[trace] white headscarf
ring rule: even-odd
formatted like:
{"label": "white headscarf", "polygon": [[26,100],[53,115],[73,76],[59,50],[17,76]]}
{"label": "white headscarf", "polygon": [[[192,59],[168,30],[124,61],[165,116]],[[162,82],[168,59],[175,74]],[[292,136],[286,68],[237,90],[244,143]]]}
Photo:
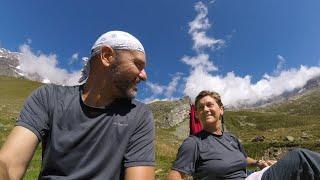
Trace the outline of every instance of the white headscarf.
{"label": "white headscarf", "polygon": [[[100,53],[101,49],[102,46],[107,45],[111,46],[113,49],[128,50],[136,50],[145,53],[144,48],[140,41],[132,35],[126,32],[122,31],[110,31],[106,33],[105,33],[98,38],[94,44],[91,49],[91,57],[92,57],[97,54]],[[86,58],[84,58],[85,64],[82,70],[82,75],[80,79],[79,78],[79,83],[85,83],[89,75],[90,69],[90,59]]]}

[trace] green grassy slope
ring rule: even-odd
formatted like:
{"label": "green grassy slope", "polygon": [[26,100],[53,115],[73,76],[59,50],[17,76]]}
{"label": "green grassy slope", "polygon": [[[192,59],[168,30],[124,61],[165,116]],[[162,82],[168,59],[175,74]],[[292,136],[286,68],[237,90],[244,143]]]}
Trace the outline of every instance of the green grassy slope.
{"label": "green grassy slope", "polygon": [[[0,144],[2,145],[5,139],[13,127],[25,100],[30,93],[42,84],[26,80],[9,77],[0,76]],[[40,167],[41,159],[41,152],[39,148],[38,148],[28,170],[26,174],[25,179],[37,179]]]}
{"label": "green grassy slope", "polygon": [[[257,110],[226,111],[225,115],[225,121],[227,129],[236,135],[242,142],[248,154],[255,158],[260,158],[265,155],[268,149],[273,148],[300,147],[306,147],[313,150],[320,151],[320,108],[320,89],[316,89],[285,103],[261,109]],[[164,124],[165,114],[169,112],[176,105],[175,102],[158,102],[150,105],[154,113],[157,128],[156,131],[156,179],[165,179],[175,158],[178,149],[180,145],[185,137],[178,136],[176,132],[186,131],[188,122],[184,122],[174,127],[167,129],[161,128]],[[0,145],[4,142],[5,138],[13,127],[25,99],[32,91],[41,85],[40,83],[14,78],[0,76]],[[39,172],[41,161],[41,152],[39,147],[24,178],[28,180],[36,179]],[[255,136],[265,136],[264,142],[250,142]],[[285,136],[291,135],[296,139],[292,142],[284,141]]]}
{"label": "green grassy slope", "polygon": [[299,96],[289,100],[288,102],[279,104],[277,105],[270,106],[264,109],[264,111],[278,112],[283,114],[296,115],[320,115],[320,87],[318,87]]}
{"label": "green grassy slope", "polygon": [[[320,100],[320,88],[318,88],[287,102],[262,109],[252,110],[230,111],[226,111],[225,116],[225,122],[227,129],[238,137],[244,146],[249,156],[259,159],[269,157],[273,158],[275,157],[267,154],[275,148],[274,152],[280,152],[289,148],[302,147],[320,152]],[[174,160],[178,149],[183,140],[178,138],[174,133],[177,128],[181,128],[182,125],[178,125],[168,130],[164,129],[157,129],[158,133],[157,140],[157,151],[158,163],[157,170],[159,170],[156,176],[160,179],[164,179],[170,169],[171,164]],[[263,142],[252,142],[252,139],[258,136],[264,136],[265,138]],[[293,142],[286,141],[285,136],[291,136],[295,138]],[[163,112],[169,112],[169,110]]]}

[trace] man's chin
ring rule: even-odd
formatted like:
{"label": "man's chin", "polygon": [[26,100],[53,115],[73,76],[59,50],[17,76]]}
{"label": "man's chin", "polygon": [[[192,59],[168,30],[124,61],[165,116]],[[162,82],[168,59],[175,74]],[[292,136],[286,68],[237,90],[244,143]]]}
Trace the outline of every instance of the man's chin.
{"label": "man's chin", "polygon": [[126,98],[131,99],[135,98],[137,94],[137,87],[135,86],[128,87],[120,86],[116,86],[118,92],[118,96],[122,98]]}
{"label": "man's chin", "polygon": [[134,99],[136,97],[137,93],[137,89],[135,88],[131,88],[127,90],[126,94],[126,98],[130,99]]}

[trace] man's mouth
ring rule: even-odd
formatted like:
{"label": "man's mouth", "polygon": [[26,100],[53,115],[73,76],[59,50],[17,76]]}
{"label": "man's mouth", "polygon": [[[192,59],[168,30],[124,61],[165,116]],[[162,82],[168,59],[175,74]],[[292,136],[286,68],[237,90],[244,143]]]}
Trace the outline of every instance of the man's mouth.
{"label": "man's mouth", "polygon": [[138,90],[135,84],[132,89],[135,91],[137,91]]}

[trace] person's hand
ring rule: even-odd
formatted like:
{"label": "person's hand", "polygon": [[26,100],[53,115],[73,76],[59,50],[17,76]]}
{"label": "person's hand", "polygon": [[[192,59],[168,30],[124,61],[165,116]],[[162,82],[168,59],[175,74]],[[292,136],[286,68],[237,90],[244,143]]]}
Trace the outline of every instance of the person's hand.
{"label": "person's hand", "polygon": [[257,160],[256,164],[258,168],[259,167],[262,171],[263,168],[270,166],[266,161],[262,160]]}
{"label": "person's hand", "polygon": [[267,160],[266,163],[270,166],[271,166],[277,162],[276,160]]}

